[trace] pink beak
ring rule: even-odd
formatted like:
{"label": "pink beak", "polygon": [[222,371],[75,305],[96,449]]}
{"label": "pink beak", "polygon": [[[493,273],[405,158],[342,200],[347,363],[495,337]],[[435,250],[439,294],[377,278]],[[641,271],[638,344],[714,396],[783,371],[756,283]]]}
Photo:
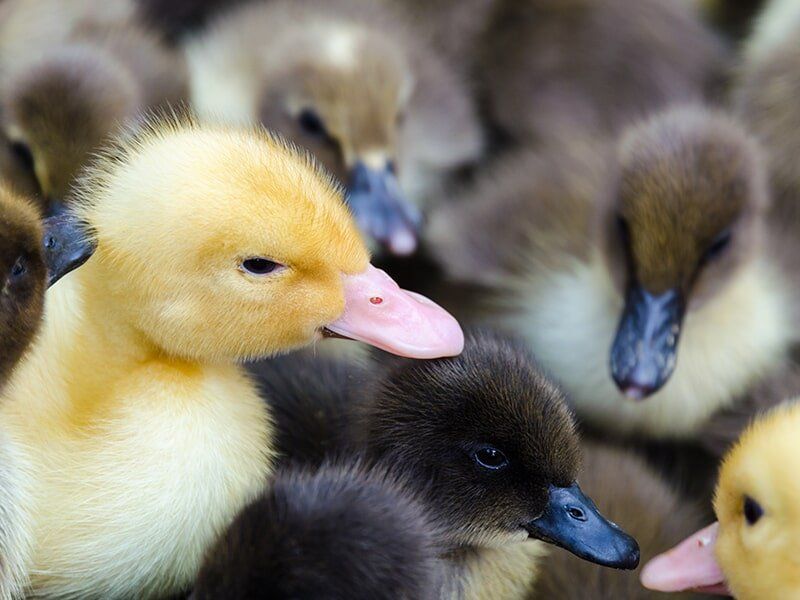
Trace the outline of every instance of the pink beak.
{"label": "pink beak", "polygon": [[660,592],[678,592],[691,590],[708,594],[731,595],[724,581],[724,576],[716,560],[714,552],[718,531],[718,522],[694,534],[669,551],[654,558],[643,568],[640,579],[644,587]]}
{"label": "pink beak", "polygon": [[326,327],[328,331],[340,336],[360,341],[397,355],[411,358],[428,359],[458,355],[463,351],[464,335],[457,321],[447,312],[424,296],[403,290],[383,271],[369,265],[363,273],[344,277],[345,310],[343,316]]}

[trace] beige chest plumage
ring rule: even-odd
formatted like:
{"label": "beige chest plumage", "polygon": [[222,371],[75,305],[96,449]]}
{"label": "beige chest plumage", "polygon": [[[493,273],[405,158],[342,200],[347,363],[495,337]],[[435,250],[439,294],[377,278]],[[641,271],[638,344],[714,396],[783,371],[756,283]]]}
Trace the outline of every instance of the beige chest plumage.
{"label": "beige chest plumage", "polygon": [[576,262],[573,269],[549,274],[529,281],[520,292],[521,301],[517,311],[500,318],[503,324],[526,337],[543,365],[563,383],[580,416],[602,427],[627,434],[636,433],[659,437],[688,437],[715,412],[730,405],[753,384],[780,364],[797,334],[792,327],[790,296],[778,274],[765,263],[756,261],[744,268],[717,297],[687,315],[684,324],[675,372],[663,389],[643,402],[635,402],[623,397],[610,378],[609,353],[621,311],[622,300],[616,291],[600,258],[587,263]]}

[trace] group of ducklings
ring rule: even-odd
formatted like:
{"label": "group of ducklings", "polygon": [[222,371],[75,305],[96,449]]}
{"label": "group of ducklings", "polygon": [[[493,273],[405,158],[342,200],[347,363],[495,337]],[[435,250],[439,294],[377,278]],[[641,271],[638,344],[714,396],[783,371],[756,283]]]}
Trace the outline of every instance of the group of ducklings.
{"label": "group of ducklings", "polygon": [[[800,274],[800,3],[794,0],[178,0],[0,0],[0,598],[316,598],[613,599],[725,593],[744,599],[800,599],[795,448],[800,422]],[[379,265],[442,304],[403,289]],[[353,340],[382,351],[349,353]]]}

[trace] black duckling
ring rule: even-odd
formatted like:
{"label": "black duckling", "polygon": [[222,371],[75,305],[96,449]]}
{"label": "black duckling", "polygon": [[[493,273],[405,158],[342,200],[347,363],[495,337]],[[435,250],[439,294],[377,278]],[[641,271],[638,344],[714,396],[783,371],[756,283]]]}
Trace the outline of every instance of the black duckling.
{"label": "black duckling", "polygon": [[376,600],[381,599],[422,600],[435,598],[439,577],[433,526],[397,476],[374,466],[367,470],[356,464],[345,467],[327,464],[316,471],[290,470],[278,474],[262,497],[244,509],[210,552],[200,572],[192,598],[199,600],[240,600],[260,598],[282,599],[323,598],[331,600]]}
{"label": "black duckling", "polygon": [[797,237],[784,235],[787,223],[771,206],[761,149],[733,118],[700,107],[690,106],[669,109],[626,131],[617,150],[577,141],[564,151],[530,154],[507,161],[484,179],[469,196],[432,216],[430,239],[451,277],[494,285],[491,320],[525,336],[539,359],[565,386],[581,418],[602,430],[662,439],[694,438],[713,414],[736,403],[763,378],[783,367],[798,336],[797,294],[800,271],[795,265]]}
{"label": "black duckling", "polygon": [[[588,561],[624,568],[635,568],[639,552],[633,540],[603,518],[575,482],[580,462],[580,448],[573,421],[558,387],[544,376],[523,347],[491,334],[471,335],[461,356],[448,360],[390,362],[374,382],[341,393],[302,397],[299,403],[274,399],[279,396],[299,397],[293,384],[287,393],[273,386],[268,402],[280,406],[275,410],[278,448],[288,461],[316,465],[322,454],[308,451],[308,439],[317,435],[323,449],[340,458],[358,450],[370,461],[399,467],[419,494],[434,521],[440,525],[445,575],[440,597],[523,598],[535,578],[537,561],[547,552],[540,540],[562,546]],[[316,374],[330,379],[314,385],[326,391],[338,384],[335,379],[349,368],[357,381],[362,376],[359,367],[336,367],[322,359]],[[291,382],[291,363],[278,366]],[[299,373],[311,371],[305,357],[299,367]],[[319,419],[307,415],[327,415]]]}
{"label": "black duckling", "polygon": [[184,36],[189,35],[203,28],[209,20],[214,18],[218,13],[238,5],[247,0],[137,0],[137,8],[143,19],[149,26],[160,32],[172,43],[179,42]]}
{"label": "black duckling", "polygon": [[[596,443],[583,443],[583,465],[579,479],[581,485],[593,499],[601,512],[636,537],[644,562],[676,544],[704,524],[702,512],[695,506],[681,497],[634,454],[623,449]],[[553,600],[647,600],[664,599],[663,595],[643,588],[637,576],[615,570],[599,568],[564,552],[551,552],[541,563],[539,577],[529,598]],[[698,597],[690,594],[679,595],[675,600]]]}
{"label": "black duckling", "polygon": [[477,161],[482,151],[482,134],[469,90],[456,70],[432,48],[424,35],[389,5],[371,0],[277,0],[245,4],[222,14],[200,35],[186,42],[192,104],[202,117],[237,123],[260,122],[308,149],[348,187],[348,201],[364,233],[394,254],[405,256],[417,251],[422,209],[428,201],[438,200],[438,193],[456,171]]}
{"label": "black duckling", "polygon": [[545,143],[563,139],[563,135],[616,134],[624,126],[672,102],[696,100],[712,93],[717,87],[727,66],[727,53],[722,43],[702,22],[694,7],[688,2],[647,0],[498,0],[476,51],[476,77],[489,121],[506,137],[516,141]]}

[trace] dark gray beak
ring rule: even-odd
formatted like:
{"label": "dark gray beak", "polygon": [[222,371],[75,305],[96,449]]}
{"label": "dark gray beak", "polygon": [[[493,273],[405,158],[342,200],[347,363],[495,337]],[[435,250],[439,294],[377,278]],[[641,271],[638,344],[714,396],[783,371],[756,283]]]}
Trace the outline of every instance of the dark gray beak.
{"label": "dark gray beak", "polygon": [[348,195],[348,202],[361,229],[395,255],[410,255],[416,250],[422,219],[420,211],[404,197],[392,165],[388,164],[382,169],[373,169],[359,161],[351,171]]}
{"label": "dark gray beak", "polygon": [[638,565],[640,557],[639,547],[636,541],[617,526],[601,515],[591,499],[585,496],[577,484],[566,487],[550,487],[548,504],[542,515],[525,526],[530,536],[566,549],[580,558],[599,565],[621,569],[635,569]]}
{"label": "dark gray beak", "polygon": [[612,376],[616,384],[625,395],[639,401],[657,391],[666,383],[673,372],[676,364],[678,343],[684,312],[684,303],[681,293],[674,289],[656,296],[639,286],[635,286],[629,291],[623,313],[611,351],[610,363]]}
{"label": "dark gray beak", "polygon": [[96,243],[91,235],[87,231],[87,227],[68,212],[64,212],[58,216],[50,217],[44,220],[44,230],[43,247],[49,275],[48,286],[52,286],[64,276],[84,264],[92,255],[96,247]]}

